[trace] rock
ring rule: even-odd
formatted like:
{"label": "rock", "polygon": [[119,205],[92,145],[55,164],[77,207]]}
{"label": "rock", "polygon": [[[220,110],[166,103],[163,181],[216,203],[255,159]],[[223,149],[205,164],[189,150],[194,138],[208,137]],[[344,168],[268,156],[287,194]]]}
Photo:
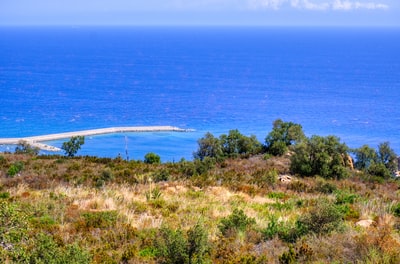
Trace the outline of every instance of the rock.
{"label": "rock", "polygon": [[347,155],[345,162],[347,167],[351,169],[352,170],[354,169],[354,165],[352,157],[349,155]]}
{"label": "rock", "polygon": [[362,227],[367,228],[374,224],[374,221],[369,219],[365,220],[361,220],[355,223],[356,226],[358,226]]}
{"label": "rock", "polygon": [[292,177],[288,175],[280,175],[278,179],[279,179],[279,181],[284,183],[288,183],[292,181]]}

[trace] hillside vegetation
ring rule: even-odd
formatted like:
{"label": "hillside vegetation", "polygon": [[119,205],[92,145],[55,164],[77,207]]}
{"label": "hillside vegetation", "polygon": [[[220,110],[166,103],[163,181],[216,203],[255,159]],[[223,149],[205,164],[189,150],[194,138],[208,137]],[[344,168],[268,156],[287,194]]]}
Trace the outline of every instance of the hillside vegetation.
{"label": "hillside vegetation", "polygon": [[181,160],[175,163],[161,163],[155,152],[147,155],[144,161],[89,157],[42,156],[25,145],[17,147],[17,153],[0,153],[0,262],[5,263],[400,263],[400,184],[395,175],[397,168],[397,157],[385,141],[376,150],[366,145],[352,151],[336,137],[304,136],[300,125],[278,119],[262,144],[252,136],[247,137],[234,130],[217,138],[209,133],[199,140],[199,147],[192,161]]}

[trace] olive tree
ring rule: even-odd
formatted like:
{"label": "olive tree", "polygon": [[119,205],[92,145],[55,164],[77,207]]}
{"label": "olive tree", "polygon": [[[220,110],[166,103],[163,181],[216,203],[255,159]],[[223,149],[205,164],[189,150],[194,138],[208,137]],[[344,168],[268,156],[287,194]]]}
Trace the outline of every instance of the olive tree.
{"label": "olive tree", "polygon": [[160,156],[155,153],[151,152],[147,153],[144,157],[144,162],[148,164],[159,164],[161,163],[161,159]]}
{"label": "olive tree", "polygon": [[339,138],[332,136],[323,137],[314,135],[310,138],[305,140],[301,143],[297,144],[294,149],[294,153],[291,158],[291,169],[293,173],[296,173],[302,176],[313,176],[318,175],[325,178],[333,178],[340,179],[346,177],[348,174],[347,165],[348,147],[343,143],[341,143]]}
{"label": "olive tree", "polygon": [[193,155],[195,159],[199,159],[202,160],[207,157],[214,158],[218,158],[222,156],[222,149],[221,144],[219,139],[215,137],[209,132],[207,132],[203,138],[201,138],[197,141],[198,145],[198,149]]}
{"label": "olive tree", "polygon": [[305,137],[303,130],[301,125],[291,122],[285,122],[280,119],[274,121],[272,130],[267,136],[265,140],[265,145],[267,152],[273,155],[278,155],[278,156],[282,155],[287,152],[289,146],[294,145],[297,143],[302,141]]}
{"label": "olive tree", "polygon": [[378,145],[378,149],[376,150],[366,145],[352,151],[354,152],[356,161],[355,166],[356,168],[365,172],[370,175],[377,176],[383,178],[388,178],[396,172],[398,168],[398,161],[397,156],[393,149],[390,146],[389,142],[384,142]]}
{"label": "olive tree", "polygon": [[65,151],[66,156],[70,157],[74,157],[81,147],[85,142],[85,140],[84,136],[72,136],[69,141],[63,143],[61,149]]}

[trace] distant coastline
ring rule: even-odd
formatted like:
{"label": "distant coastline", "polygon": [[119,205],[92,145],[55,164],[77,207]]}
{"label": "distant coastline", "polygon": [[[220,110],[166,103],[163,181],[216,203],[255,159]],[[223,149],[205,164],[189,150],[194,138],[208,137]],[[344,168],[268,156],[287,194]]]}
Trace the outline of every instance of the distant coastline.
{"label": "distant coastline", "polygon": [[194,129],[185,129],[177,127],[171,126],[134,126],[132,127],[115,127],[96,129],[77,131],[68,132],[36,136],[16,138],[0,138],[0,144],[8,145],[12,145],[17,144],[22,141],[26,141],[33,146],[38,148],[42,150],[51,151],[59,151],[62,150],[56,147],[41,143],[40,142],[56,140],[64,139],[69,138],[75,136],[89,136],[98,135],[119,133],[134,132],[190,132]]}

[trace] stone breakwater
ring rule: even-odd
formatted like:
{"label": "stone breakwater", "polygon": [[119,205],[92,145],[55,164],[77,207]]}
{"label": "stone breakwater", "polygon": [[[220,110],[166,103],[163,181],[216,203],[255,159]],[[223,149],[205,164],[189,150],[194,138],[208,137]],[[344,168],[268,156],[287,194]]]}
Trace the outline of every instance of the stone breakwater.
{"label": "stone breakwater", "polygon": [[42,143],[41,142],[56,140],[65,139],[75,136],[88,136],[108,134],[122,133],[133,132],[190,132],[194,130],[190,129],[184,129],[176,127],[170,126],[137,126],[133,127],[116,127],[86,130],[69,132],[43,135],[27,137],[17,138],[0,138],[0,144],[8,145],[12,145],[17,144],[22,141],[29,143],[29,144],[42,150],[51,151],[61,151],[59,148]]}

